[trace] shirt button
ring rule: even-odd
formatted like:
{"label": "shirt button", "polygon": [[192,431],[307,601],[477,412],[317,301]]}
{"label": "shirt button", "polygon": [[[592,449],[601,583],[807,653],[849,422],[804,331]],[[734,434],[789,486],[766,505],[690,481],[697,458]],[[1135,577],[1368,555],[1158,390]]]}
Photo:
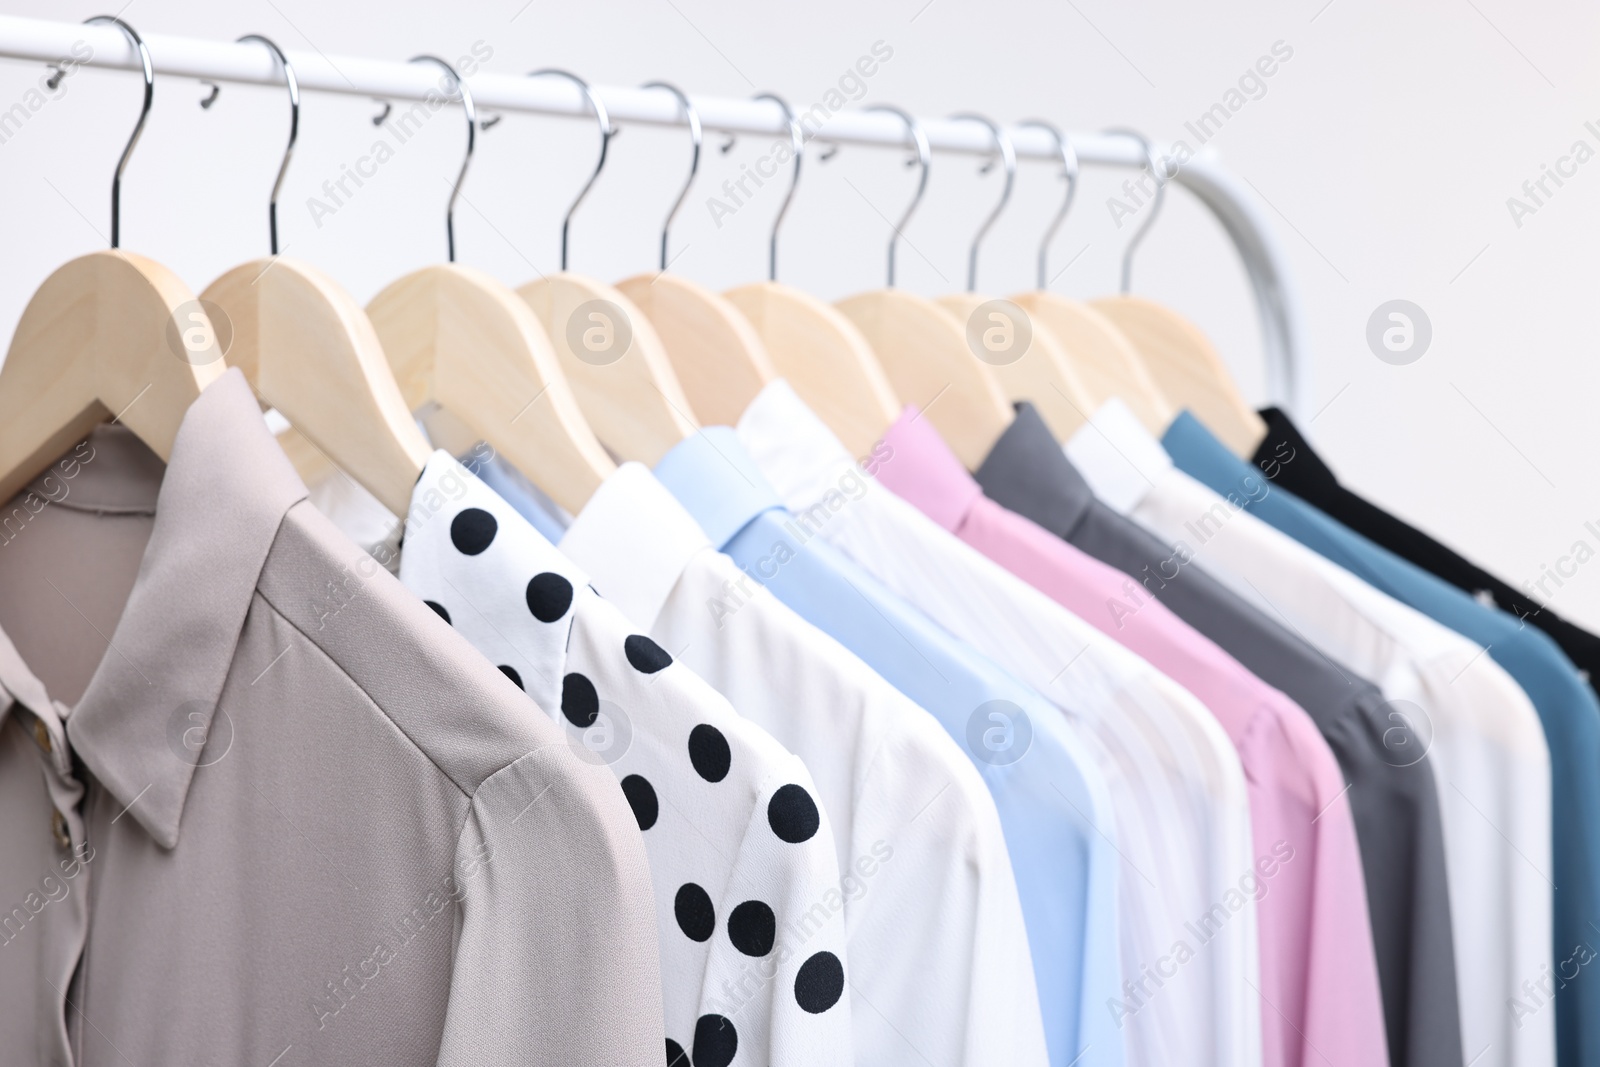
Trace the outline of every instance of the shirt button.
{"label": "shirt button", "polygon": [[52,753],[52,744],[49,732],[42,720],[34,717],[33,724],[33,733],[36,741],[42,750],[47,754]]}
{"label": "shirt button", "polygon": [[58,810],[53,810],[51,822],[52,833],[59,847],[65,848],[70,846],[71,840],[65,816]]}

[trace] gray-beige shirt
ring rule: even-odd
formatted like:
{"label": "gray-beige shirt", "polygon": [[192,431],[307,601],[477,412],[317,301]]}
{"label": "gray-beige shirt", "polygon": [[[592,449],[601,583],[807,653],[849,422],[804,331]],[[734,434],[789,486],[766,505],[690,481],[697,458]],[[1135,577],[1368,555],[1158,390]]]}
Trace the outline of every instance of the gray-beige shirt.
{"label": "gray-beige shirt", "polygon": [[545,713],[319,514],[265,427],[243,376],[232,370],[191,406],[166,468],[123,428],[103,426],[0,511],[0,997],[0,1028],[8,1064],[582,1064],[604,1067],[660,1064],[664,1041],[654,911],[643,845],[632,813],[609,768],[583,760]]}

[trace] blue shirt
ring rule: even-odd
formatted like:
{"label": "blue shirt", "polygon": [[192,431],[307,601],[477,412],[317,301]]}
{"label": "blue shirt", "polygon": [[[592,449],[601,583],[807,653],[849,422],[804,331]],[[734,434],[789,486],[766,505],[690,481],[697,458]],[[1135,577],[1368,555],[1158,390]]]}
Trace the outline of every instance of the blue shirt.
{"label": "blue shirt", "polygon": [[[1187,411],[1174,421],[1161,441],[1179,468],[1220,494],[1241,501],[1262,519],[1379,589],[1476,642],[1522,686],[1540,716],[1550,750],[1553,797],[1553,872],[1543,872],[1554,885],[1554,959],[1571,962],[1557,976],[1527,975],[1532,992],[1506,1009],[1515,1013],[1540,1009],[1554,984],[1558,1061],[1561,1067],[1600,1064],[1600,968],[1584,966],[1600,954],[1600,707],[1593,693],[1550,637],[1505,613],[1484,606],[1464,592],[1362,537],[1286,490],[1271,485],[1263,472],[1236,457]],[[1293,454],[1269,462],[1293,463]]]}
{"label": "blue shirt", "polygon": [[1122,1001],[1118,950],[1114,829],[1108,793],[1061,713],[1040,696],[933,623],[824,541],[795,526],[731,429],[711,427],[677,445],[661,460],[655,471],[717,546],[790,608],[848,648],[913,701],[930,711],[971,757],[996,801],[1021,900],[1052,1067],[1118,1067],[1124,1060],[1121,1037],[1108,1004]]}

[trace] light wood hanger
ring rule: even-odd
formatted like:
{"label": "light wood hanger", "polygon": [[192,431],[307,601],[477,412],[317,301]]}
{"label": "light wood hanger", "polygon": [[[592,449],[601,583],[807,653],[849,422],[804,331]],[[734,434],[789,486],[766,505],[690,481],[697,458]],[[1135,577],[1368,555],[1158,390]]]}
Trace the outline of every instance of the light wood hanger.
{"label": "light wood hanger", "polygon": [[547,68],[529,73],[529,77],[552,75],[568,79],[581,91],[596,119],[602,139],[597,166],[569,208],[562,223],[561,271],[521,286],[517,291],[546,329],[581,408],[598,437],[619,457],[653,465],[671,448],[698,430],[698,424],[653,324],[634,303],[617,288],[567,270],[571,218],[604,168],[610,137],[615,132],[605,108],[581,78],[561,69]]}
{"label": "light wood hanger", "polygon": [[702,148],[702,128],[699,114],[685,94],[673,85],[657,81],[642,86],[671,92],[686,116],[693,146],[689,176],[667,215],[661,231],[659,272],[636,275],[618,283],[618,289],[636,304],[660,336],[674,371],[696,415],[712,424],[733,425],[763,386],[778,376],[769,354],[754,328],[728,299],[681,276],[668,272],[670,227],[697,174]]}
{"label": "light wood hanger", "polygon": [[1266,425],[1242,396],[1217,351],[1194,324],[1172,310],[1149,300],[1130,296],[1132,259],[1135,249],[1154,222],[1164,196],[1168,164],[1142,135],[1130,130],[1107,131],[1135,138],[1144,150],[1156,187],[1146,218],[1124,251],[1120,295],[1091,301],[1093,307],[1115,325],[1139,351],[1148,370],[1160,384],[1163,394],[1179,407],[1190,410],[1240,456],[1248,457],[1266,434]]}
{"label": "light wood hanger", "polygon": [[804,134],[789,105],[775,94],[760,94],[756,98],[771,101],[780,109],[790,133],[789,153],[793,163],[791,182],[774,221],[769,240],[769,280],[732,289],[725,294],[751,324],[766,346],[776,370],[853,454],[866,456],[900,413],[901,406],[869,343],[859,330],[841,311],[799,290],[776,282],[778,232],[794,195],[803,158]]}
{"label": "light wood hanger", "polygon": [[1148,427],[1159,432],[1175,413],[1153,380],[1134,346],[1104,317],[1084,303],[1049,292],[1048,250],[1073,201],[1080,165],[1071,144],[1054,125],[1040,120],[1029,120],[1019,125],[1043,129],[1056,140],[1068,189],[1056,215],[1041,241],[1038,253],[1036,289],[1011,298],[1032,323],[1036,339],[1041,331],[1060,358],[1061,372],[1072,382],[1048,382],[1034,387],[1032,399],[1055,434],[1064,441],[1111,397],[1121,397]]}
{"label": "light wood hanger", "polygon": [[[990,301],[971,291],[939,298],[938,302],[969,324],[969,339],[981,345],[991,330],[1002,343],[991,361],[992,371],[1009,400],[1031,402],[1060,441],[1066,439],[1086,422],[1096,405],[1064,346],[1044,323],[1035,321],[1013,300]],[[1046,230],[1039,255],[1039,288],[1046,286],[1046,250],[1070,207],[1077,186],[1078,158],[1052,125],[1031,119],[1019,125],[1040,127],[1055,135],[1061,150],[1066,191],[1062,205]],[[974,323],[974,315],[982,315],[982,321]]]}
{"label": "light wood hanger", "polygon": [[576,514],[615,466],[584,420],[551,342],[528,306],[513,292],[490,276],[455,264],[453,208],[474,151],[477,115],[469,88],[448,64],[434,56],[418,56],[414,61],[432,62],[447,69],[468,120],[467,152],[451,193],[446,215],[449,264],[423,268],[390,284],[366,307],[408,411],[435,404],[494,448],[508,462],[539,485],[561,507]]}
{"label": "light wood hanger", "polygon": [[162,459],[168,459],[187,407],[224,369],[215,331],[202,307],[176,275],[153,260],[120,251],[120,190],[123,171],[139,139],[152,104],[154,77],[149,51],[136,31],[119,17],[96,16],[85,21],[113,23],[137,50],[145,83],[141,114],[118,162],[112,184],[111,249],[72,259],[49,276],[25,307],[0,374],[0,500],[9,500],[69,447],[109,417],[124,424]]}
{"label": "light wood hanger", "polygon": [[261,401],[277,409],[306,441],[398,516],[408,509],[412,489],[432,449],[407,408],[373,326],[352,296],[318,270],[279,255],[276,203],[297,139],[299,108],[298,83],[291,64],[275,43],[258,34],[238,39],[263,43],[283,68],[291,105],[290,134],[269,201],[270,258],[250,261],[220,276],[200,296],[220,309],[232,328],[232,342],[226,353],[229,365],[240,367]]}
{"label": "light wood hanger", "polygon": [[[931,158],[928,142],[919,122],[898,108],[882,105],[869,108],[898,116],[906,126],[921,173],[916,193],[892,232],[889,241],[887,287],[839,300],[835,306],[862,331],[901,401],[917,404],[965,466],[976,469],[1012,418],[1010,406],[990,367],[977,357],[970,343],[964,319],[932,300],[894,288],[895,254],[898,239],[926,190]],[[1005,191],[1000,206],[1008,199],[1015,168],[1014,153],[1002,134],[1002,152],[1007,166]],[[983,226],[974,245],[974,264],[977,245],[1000,210],[998,206]]]}

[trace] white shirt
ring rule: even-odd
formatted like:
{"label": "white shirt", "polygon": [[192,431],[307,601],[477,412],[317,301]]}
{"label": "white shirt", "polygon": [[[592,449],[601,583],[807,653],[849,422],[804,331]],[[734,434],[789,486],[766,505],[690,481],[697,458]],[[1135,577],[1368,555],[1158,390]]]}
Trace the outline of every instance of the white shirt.
{"label": "white shirt", "polygon": [[[1535,708],[1509,675],[1473,642],[1367,584],[1175,468],[1167,454],[1120,401],[1111,401],[1067,443],[1064,450],[1100,498],[1167,541],[1189,547],[1200,565],[1267,614],[1280,619],[1342,666],[1376,683],[1392,706],[1389,753],[1402,766],[1429,753],[1439,794],[1465,1056],[1476,1067],[1540,1067],[1554,1063],[1554,1011],[1513,1011],[1514,1000],[1535,1007],[1522,983],[1548,984],[1552,961],[1551,819],[1549,754]],[[1280,492],[1262,478],[1260,492]]]}
{"label": "white shirt", "polygon": [[1158,964],[1174,971],[1137,1013],[1119,1018],[1131,1065],[1260,1063],[1260,1027],[1250,1027],[1260,972],[1253,903],[1193,958],[1173,965],[1172,947],[1185,936],[1184,924],[1219,900],[1253,863],[1245,783],[1237,755],[1220,726],[1197,699],[1141,659],[933,523],[910,505],[874,483],[785,382],[767,385],[741,417],[737,432],[752,458],[795,515],[794,521],[828,540],[936,621],[1051,698],[1075,724],[1111,788],[1123,869],[1118,882],[1124,978],[1143,982]]}
{"label": "white shirt", "polygon": [[[567,730],[568,742],[583,756],[610,764],[633,808],[649,857],[657,907],[668,1060],[687,1051],[696,1067],[849,1066],[854,1063],[843,910],[832,903],[841,890],[837,853],[827,814],[816,805],[817,790],[803,764],[756,725],[738,716],[724,698],[628,621],[590,587],[587,577],[517,513],[444,451],[433,455],[412,494],[399,577]],[[568,902],[570,923],[606,923],[578,897]]]}
{"label": "white shirt", "polygon": [[[572,524],[559,548],[588,572],[603,595],[806,763],[835,833],[843,892],[832,899],[844,912],[850,958],[856,1057],[863,1064],[926,1063],[935,1067],[1040,1067],[1048,1061],[1026,930],[998,813],[984,781],[942,726],[845,648],[787,607],[711,544],[689,514],[645,467],[628,462],[605,481]],[[739,595],[737,610],[723,608],[732,590]]]}

